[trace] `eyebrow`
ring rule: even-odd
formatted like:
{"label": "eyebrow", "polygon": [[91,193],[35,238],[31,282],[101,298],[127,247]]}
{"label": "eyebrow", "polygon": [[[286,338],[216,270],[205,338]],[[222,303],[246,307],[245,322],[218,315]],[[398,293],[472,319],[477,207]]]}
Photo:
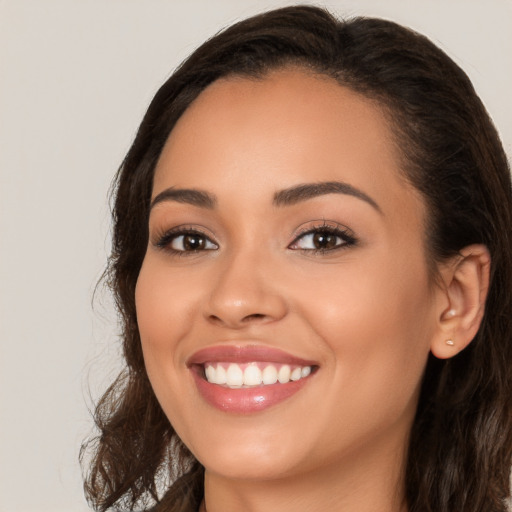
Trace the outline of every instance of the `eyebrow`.
{"label": "eyebrow", "polygon": [[161,192],[152,200],[150,208],[156,207],[156,205],[165,201],[173,201],[188,204],[202,208],[210,209],[214,209],[217,203],[217,199],[214,195],[202,190],[194,189],[176,189],[172,187]]}
{"label": "eyebrow", "polygon": [[[350,195],[366,202],[380,213],[383,213],[376,201],[365,193],[349,184],[338,181],[329,181],[327,182],[301,184],[276,192],[273,199],[273,204],[278,207],[289,206],[320,196],[330,194],[341,194]],[[160,203],[167,201],[173,201],[188,204],[202,208],[213,209],[217,206],[217,200],[216,196],[208,192],[197,189],[178,189],[171,187],[161,192],[152,200],[150,208],[151,209]]]}
{"label": "eyebrow", "polygon": [[362,191],[351,185],[340,181],[329,181],[319,183],[301,184],[277,192],[274,196],[273,204],[276,206],[289,206],[320,196],[328,194],[343,194],[352,196],[362,200],[369,204],[380,213],[383,212],[375,200]]}

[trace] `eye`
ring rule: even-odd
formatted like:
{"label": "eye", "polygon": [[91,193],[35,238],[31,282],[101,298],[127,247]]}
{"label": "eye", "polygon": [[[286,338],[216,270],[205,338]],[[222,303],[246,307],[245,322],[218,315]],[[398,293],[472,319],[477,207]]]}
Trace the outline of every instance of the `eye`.
{"label": "eye", "polygon": [[172,239],[169,245],[173,250],[180,251],[191,251],[210,250],[218,248],[208,238],[203,235],[196,233],[189,233],[176,236]]}
{"label": "eye", "polygon": [[291,249],[296,249],[321,253],[356,244],[356,239],[345,229],[327,225],[323,225],[318,227],[309,229],[298,236],[295,239],[289,247]]}
{"label": "eye", "polygon": [[218,249],[218,245],[213,242],[210,238],[203,233],[197,230],[185,229],[180,228],[168,231],[164,235],[160,237],[156,244],[160,248],[169,250],[170,252],[177,253],[198,252]]}

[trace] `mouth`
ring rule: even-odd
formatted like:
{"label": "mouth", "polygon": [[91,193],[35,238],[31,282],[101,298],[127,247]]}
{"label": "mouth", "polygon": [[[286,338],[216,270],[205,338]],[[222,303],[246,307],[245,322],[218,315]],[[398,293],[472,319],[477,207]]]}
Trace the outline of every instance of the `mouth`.
{"label": "mouth", "polygon": [[316,366],[301,366],[267,362],[254,361],[249,363],[221,362],[216,363],[212,362],[206,363],[202,368],[205,378],[209,383],[224,386],[232,389],[247,388],[259,386],[268,386],[276,384],[285,384],[292,381],[296,381],[308,377]]}
{"label": "mouth", "polygon": [[276,349],[260,346],[221,346],[208,348],[195,353],[186,363],[191,371],[200,395],[211,405],[225,412],[245,414],[257,412],[277,404],[292,396],[305,386],[317,371],[320,366],[314,362],[302,359]]}

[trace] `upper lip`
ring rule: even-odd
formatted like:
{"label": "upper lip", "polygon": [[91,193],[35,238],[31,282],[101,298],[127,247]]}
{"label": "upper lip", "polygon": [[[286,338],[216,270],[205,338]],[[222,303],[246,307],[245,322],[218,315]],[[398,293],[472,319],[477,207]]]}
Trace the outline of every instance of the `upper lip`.
{"label": "upper lip", "polygon": [[300,366],[316,366],[318,363],[295,356],[279,349],[260,345],[249,345],[245,346],[235,345],[218,345],[201,349],[190,356],[187,361],[187,366],[204,364],[208,362],[230,362],[239,363],[262,362],[289,364]]}

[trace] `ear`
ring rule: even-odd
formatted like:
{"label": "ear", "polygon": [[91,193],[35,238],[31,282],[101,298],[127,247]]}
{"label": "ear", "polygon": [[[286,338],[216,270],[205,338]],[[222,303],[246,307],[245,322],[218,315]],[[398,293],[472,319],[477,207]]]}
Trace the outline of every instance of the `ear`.
{"label": "ear", "polygon": [[488,249],[484,245],[476,244],[464,248],[440,269],[442,282],[438,291],[440,298],[438,312],[438,327],[431,343],[431,351],[436,358],[444,359],[452,357],[465,348],[474,338],[480,326],[485,310],[485,303],[488,291],[491,259]]}

